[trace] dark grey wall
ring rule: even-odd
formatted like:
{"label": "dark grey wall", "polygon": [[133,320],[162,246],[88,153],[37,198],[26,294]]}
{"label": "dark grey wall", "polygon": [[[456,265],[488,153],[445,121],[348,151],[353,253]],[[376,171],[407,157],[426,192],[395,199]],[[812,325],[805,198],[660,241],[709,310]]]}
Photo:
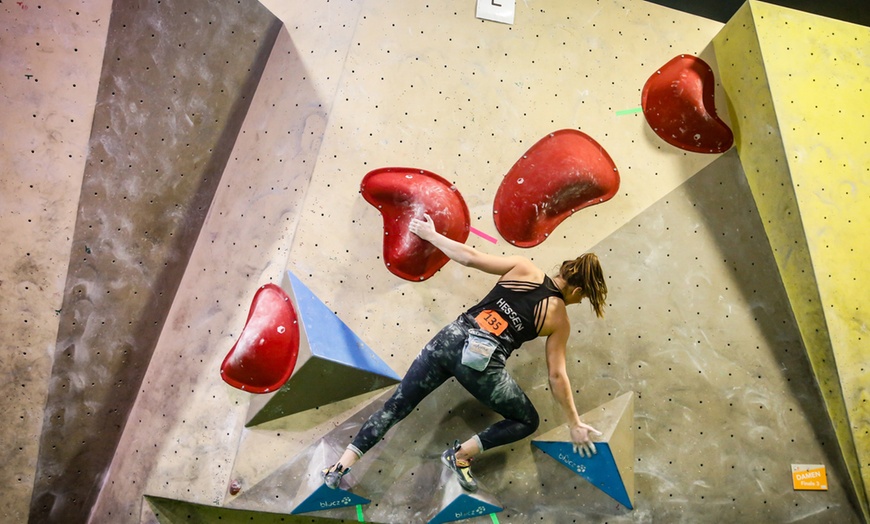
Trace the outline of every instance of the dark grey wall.
{"label": "dark grey wall", "polygon": [[69,267],[45,415],[30,513],[31,522],[83,522],[95,501],[192,249],[264,66],[282,24],[255,0],[232,2],[185,0],[169,2],[114,2]]}

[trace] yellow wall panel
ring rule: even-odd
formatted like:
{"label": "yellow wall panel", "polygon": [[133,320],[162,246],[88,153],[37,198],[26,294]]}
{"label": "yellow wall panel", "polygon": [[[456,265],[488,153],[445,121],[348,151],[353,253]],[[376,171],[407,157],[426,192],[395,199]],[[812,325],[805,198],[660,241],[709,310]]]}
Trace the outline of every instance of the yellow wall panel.
{"label": "yellow wall panel", "polygon": [[870,367],[864,365],[870,352],[867,321],[870,304],[866,286],[870,278],[870,242],[867,235],[870,223],[870,150],[867,145],[870,128],[868,95],[865,90],[870,83],[870,67],[867,62],[870,45],[870,29],[864,27],[762,3],[752,6],[775,108],[819,290],[821,304],[834,353],[865,488],[870,484],[870,404],[863,402],[870,387]]}
{"label": "yellow wall panel", "polygon": [[866,518],[870,439],[866,429],[870,421],[866,399],[870,374],[863,364],[869,351],[865,317],[869,308],[866,290],[868,245],[866,233],[870,220],[866,206],[870,184],[870,160],[866,141],[870,131],[867,97],[863,91],[870,78],[864,51],[870,47],[870,29],[754,1],[746,3],[714,40],[723,83],[731,105],[737,147],[779,267],[806,348]]}

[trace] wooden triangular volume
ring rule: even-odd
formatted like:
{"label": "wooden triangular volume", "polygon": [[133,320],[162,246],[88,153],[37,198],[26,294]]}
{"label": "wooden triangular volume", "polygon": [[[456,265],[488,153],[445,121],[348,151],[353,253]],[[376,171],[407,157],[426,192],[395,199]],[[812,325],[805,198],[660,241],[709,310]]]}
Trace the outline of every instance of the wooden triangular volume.
{"label": "wooden triangular volume", "polygon": [[633,424],[633,410],[634,392],[628,392],[582,415],[581,420],[600,431],[603,435],[592,437],[598,452],[591,457],[584,457],[574,451],[569,429],[565,424],[533,440],[532,444],[573,472],[584,478],[621,504],[633,510],[634,482],[634,471],[633,467],[635,459]]}
{"label": "wooden triangular volume", "polygon": [[337,489],[330,489],[325,486],[322,476],[322,469],[336,462],[343,451],[342,445],[328,435],[308,448],[255,485],[243,489],[239,495],[227,503],[227,507],[250,509],[280,514],[292,514],[318,512],[329,518],[356,518],[361,506],[370,503],[369,499],[350,492],[350,487],[356,483],[353,471],[345,476]]}
{"label": "wooden triangular volume", "polygon": [[370,500],[350,492],[349,487],[353,480],[350,473],[343,478],[337,488],[331,489],[325,485],[322,473],[324,466],[335,463],[338,458],[340,449],[332,442],[322,438],[316,446],[314,455],[315,459],[308,464],[305,472],[302,476],[302,481],[294,499],[294,508],[290,514],[318,512],[338,509],[350,506],[354,507],[369,504]]}
{"label": "wooden triangular volume", "polygon": [[404,522],[416,522],[434,524],[472,519],[478,519],[482,516],[492,515],[503,510],[501,503],[482,485],[473,493],[464,490],[453,472],[449,470],[436,458],[432,457],[421,464],[406,471],[386,492],[376,507],[370,508],[366,515],[367,521],[383,523]]}
{"label": "wooden triangular volume", "polygon": [[473,494],[464,490],[453,472],[442,466],[440,478],[434,499],[439,502],[437,513],[429,520],[427,524],[437,524],[465,520],[502,512],[503,508],[496,498],[481,485]]}

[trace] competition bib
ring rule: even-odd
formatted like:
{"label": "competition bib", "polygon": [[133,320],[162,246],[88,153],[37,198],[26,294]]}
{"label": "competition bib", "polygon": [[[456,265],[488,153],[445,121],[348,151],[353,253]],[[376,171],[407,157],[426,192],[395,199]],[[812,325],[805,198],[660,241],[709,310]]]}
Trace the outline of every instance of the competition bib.
{"label": "competition bib", "polygon": [[475,318],[478,325],[483,329],[496,336],[501,335],[507,327],[507,322],[498,312],[491,310],[483,310]]}

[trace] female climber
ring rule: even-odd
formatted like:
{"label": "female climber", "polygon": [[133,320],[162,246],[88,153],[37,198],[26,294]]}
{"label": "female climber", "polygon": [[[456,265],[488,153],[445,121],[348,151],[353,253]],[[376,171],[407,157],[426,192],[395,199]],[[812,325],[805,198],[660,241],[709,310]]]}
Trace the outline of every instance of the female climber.
{"label": "female climber", "polygon": [[529,436],[539,427],[539,415],[529,399],[505,369],[505,362],[512,352],[523,343],[539,336],[547,336],[545,352],[551,392],[565,415],[575,450],[585,457],[597,453],[590,433],[601,434],[581,421],[576,409],[566,366],[566,352],[570,329],[566,306],[588,299],[596,316],[603,316],[607,288],[598,259],[592,252],[562,263],[557,276],[551,278],[529,260],[519,256],[499,256],[487,254],[448,238],[437,232],[430,217],[424,214],[424,220],[414,219],[409,223],[409,231],[432,244],[457,263],[501,277],[485,298],[439,332],[421,351],[389,400],[366,421],[337,463],[323,470],[324,483],[331,488],[337,488],[342,478],[367,451],[380,441],[390,428],[411,413],[418,403],[452,376],[478,400],[505,418],[460,444],[458,440],[441,455],[442,462],[455,473],[462,488],[474,492],[478,485],[470,470],[471,459],[483,451],[514,442]]}

